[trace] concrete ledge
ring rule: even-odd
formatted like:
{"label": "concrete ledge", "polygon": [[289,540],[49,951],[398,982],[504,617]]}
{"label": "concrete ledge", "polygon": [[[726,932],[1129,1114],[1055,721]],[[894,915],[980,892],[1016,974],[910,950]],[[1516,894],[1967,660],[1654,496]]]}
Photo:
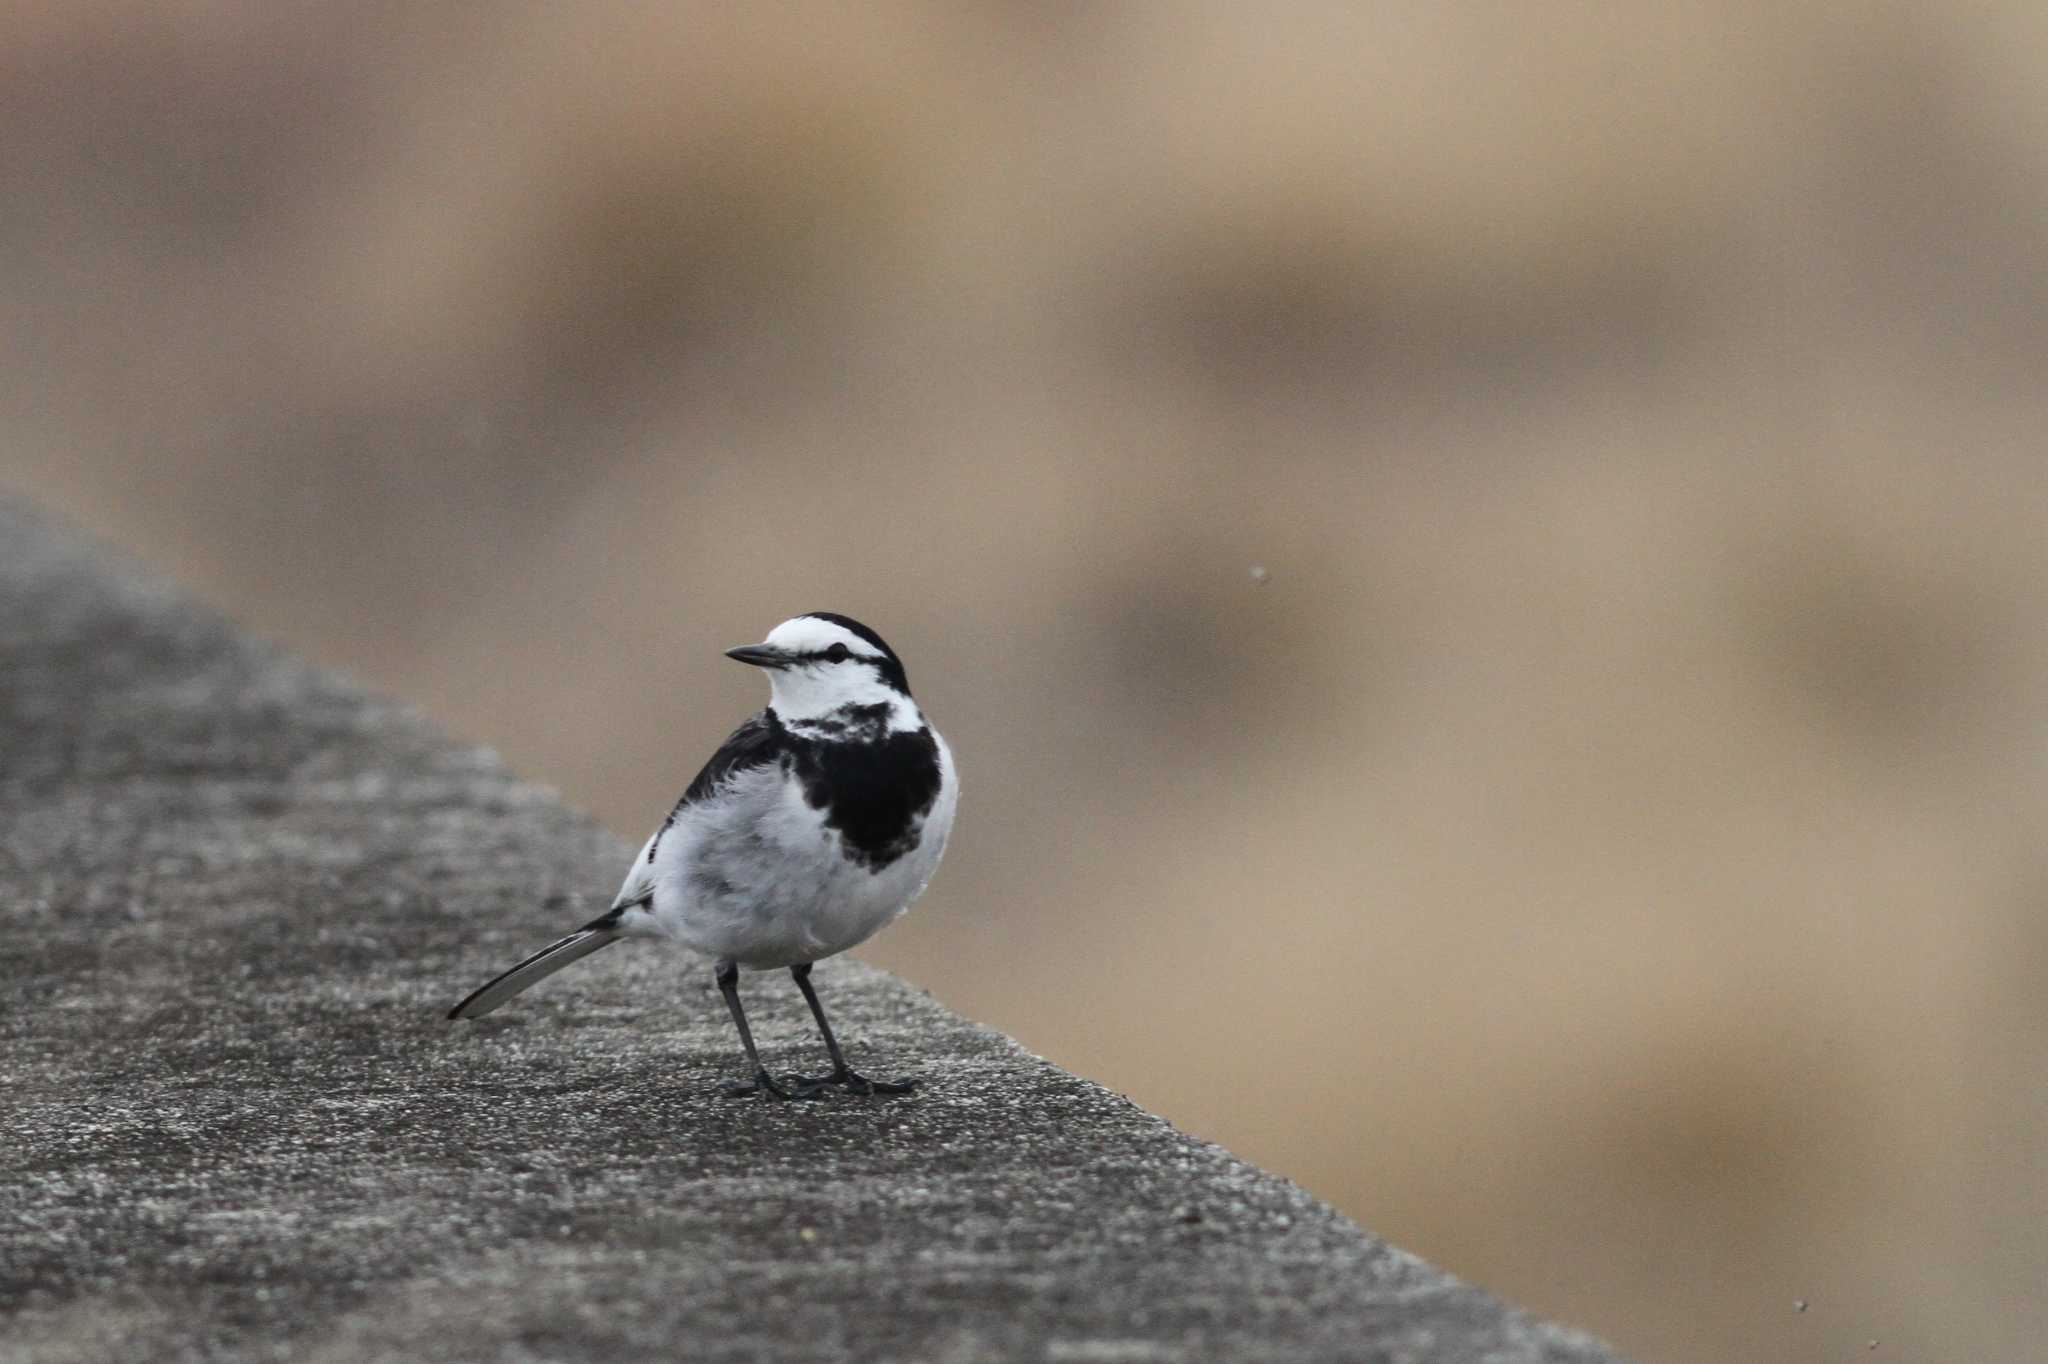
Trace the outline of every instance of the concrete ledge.
{"label": "concrete ledge", "polygon": [[[613,950],[474,1026],[440,1016],[466,990],[602,902],[631,850],[480,750],[449,743],[411,713],[247,639],[100,550],[0,500],[0,1209],[0,1354],[9,1360],[284,1359],[1589,1361],[1617,1358],[1589,1338],[1527,1317],[1379,1241],[1302,1192],[951,1013],[881,971],[841,960],[818,968],[849,1051],[928,1080],[918,1097],[783,1105],[720,1099],[712,1087],[735,1067],[730,1026],[702,965],[653,950]],[[774,1068],[814,1059],[802,1003],[782,978],[761,977],[748,994]]]}

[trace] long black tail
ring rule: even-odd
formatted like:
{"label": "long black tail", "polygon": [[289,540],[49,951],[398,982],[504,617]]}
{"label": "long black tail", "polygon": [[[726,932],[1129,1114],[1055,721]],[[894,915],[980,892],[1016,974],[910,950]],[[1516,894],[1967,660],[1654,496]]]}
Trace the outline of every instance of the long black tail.
{"label": "long black tail", "polygon": [[458,1003],[448,1014],[449,1019],[474,1018],[487,1014],[542,979],[614,942],[622,935],[617,926],[619,915],[614,910],[533,954],[485,984]]}

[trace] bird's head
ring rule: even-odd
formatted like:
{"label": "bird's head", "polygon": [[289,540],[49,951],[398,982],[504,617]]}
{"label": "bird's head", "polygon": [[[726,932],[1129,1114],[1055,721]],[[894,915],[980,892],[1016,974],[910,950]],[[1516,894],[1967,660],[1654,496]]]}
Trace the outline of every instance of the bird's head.
{"label": "bird's head", "polygon": [[891,648],[873,630],[846,616],[824,611],[795,616],[772,629],[762,643],[728,649],[727,657],[767,670],[771,688],[771,705],[784,720],[798,721],[824,716],[850,706],[886,705],[915,716],[903,665]]}

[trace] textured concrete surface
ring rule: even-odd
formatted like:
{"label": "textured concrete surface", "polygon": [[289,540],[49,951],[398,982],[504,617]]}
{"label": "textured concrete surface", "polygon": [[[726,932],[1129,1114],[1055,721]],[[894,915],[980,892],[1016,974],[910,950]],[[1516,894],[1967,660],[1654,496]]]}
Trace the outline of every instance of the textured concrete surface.
{"label": "textured concrete surface", "polygon": [[[600,908],[630,850],[483,751],[446,741],[410,712],[243,637],[109,553],[0,500],[0,1356],[9,1361],[141,1359],[1242,1360],[1612,1360],[1596,1341],[1520,1314],[1372,1237],[1310,1197],[854,962],[826,963],[817,975],[856,1065],[925,1079],[916,1097],[785,1104],[720,1098],[714,1086],[737,1068],[731,1028],[702,963],[632,944],[595,957],[479,1024],[447,1024],[442,1011],[491,973]],[[775,1070],[818,1061],[800,999],[779,974],[743,982]]]}

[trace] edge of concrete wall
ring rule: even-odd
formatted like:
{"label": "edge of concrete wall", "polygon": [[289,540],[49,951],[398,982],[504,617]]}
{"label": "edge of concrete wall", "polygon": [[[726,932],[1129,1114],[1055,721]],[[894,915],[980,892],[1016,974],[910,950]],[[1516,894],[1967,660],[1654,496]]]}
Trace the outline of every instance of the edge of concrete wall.
{"label": "edge of concrete wall", "polygon": [[[915,1097],[780,1104],[720,1097],[736,1048],[703,964],[651,948],[606,952],[474,1026],[445,1023],[446,1006],[493,971],[596,910],[631,850],[481,749],[445,740],[414,713],[247,637],[104,548],[0,498],[0,1084],[9,1098],[0,1148],[0,1342],[8,1359],[682,1359],[1615,1361],[1597,1340],[1517,1311],[1372,1236],[1301,1190],[1030,1054],[879,970],[840,959],[817,973],[856,1063],[924,1078]],[[775,1069],[815,1064],[807,1015],[779,973],[744,982]]]}

